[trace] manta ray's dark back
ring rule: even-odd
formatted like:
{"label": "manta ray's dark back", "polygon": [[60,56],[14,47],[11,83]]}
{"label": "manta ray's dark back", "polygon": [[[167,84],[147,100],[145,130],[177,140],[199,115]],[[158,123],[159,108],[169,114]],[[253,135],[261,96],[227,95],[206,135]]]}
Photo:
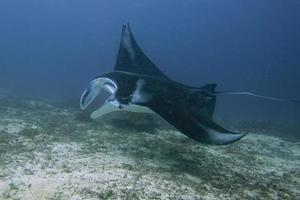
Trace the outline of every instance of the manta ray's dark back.
{"label": "manta ray's dark back", "polygon": [[[117,71],[123,71],[138,74],[148,75],[156,77],[161,78],[167,79],[171,81],[164,73],[160,71],[158,67],[156,67],[154,63],[149,59],[138,45],[132,33],[130,28],[129,23],[123,25],[121,38],[120,45],[114,70]],[[216,101],[216,97],[211,95],[211,99],[207,99],[205,103],[203,100],[203,95],[197,91],[200,89],[196,87],[196,91],[191,94],[190,102],[192,107],[196,107],[192,111],[197,115],[204,115],[211,119],[213,114]],[[200,91],[214,92],[216,84],[208,84],[202,87],[201,86]],[[192,91],[193,91],[193,87],[185,86]]]}
{"label": "manta ray's dark back", "polygon": [[159,70],[155,65],[144,53],[138,45],[135,40],[131,32],[130,28],[129,23],[123,25],[122,29],[122,33],[119,50],[118,52],[117,59],[114,70],[117,71],[124,71],[139,74],[144,74],[167,79],[168,77]]}
{"label": "manta ray's dark back", "polygon": [[212,144],[228,144],[239,140],[247,134],[241,133],[237,133],[226,129],[214,122],[213,117],[217,95],[228,94],[246,95],[275,100],[283,100],[296,103],[300,101],[272,97],[268,97],[247,92],[225,92],[215,91],[217,84],[208,84],[201,87],[196,87],[190,86],[171,80],[155,66],[151,60],[147,57],[135,41],[128,23],[123,26],[120,45],[114,71],[95,78],[89,85],[82,95],[80,102],[80,106],[83,110],[94,100],[99,93],[101,89],[104,89],[112,95],[107,99],[105,104],[92,113],[92,118],[94,119],[108,113],[120,110],[125,110],[131,112],[143,112],[150,113],[154,112],[159,115],[181,132],[191,138],[200,142]]}

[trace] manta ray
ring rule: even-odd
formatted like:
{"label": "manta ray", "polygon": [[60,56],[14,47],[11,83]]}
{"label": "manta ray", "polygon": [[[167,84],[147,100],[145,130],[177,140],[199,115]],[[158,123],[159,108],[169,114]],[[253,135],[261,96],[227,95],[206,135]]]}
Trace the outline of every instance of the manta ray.
{"label": "manta ray", "polygon": [[[108,92],[110,95],[103,105],[91,114],[91,118],[95,119],[112,112],[123,110],[131,112],[152,113],[156,113],[172,125],[179,131],[189,137],[199,142],[220,145],[232,143],[239,140],[247,134],[245,133],[237,133],[226,129],[218,124],[212,119],[215,108],[216,100],[216,84],[208,84],[201,87],[195,87],[186,85],[175,81],[171,79],[160,70],[156,66],[145,54],[138,45],[132,34],[129,24],[125,24],[122,28],[122,32],[120,44],[116,62],[112,72],[96,77],[88,86],[83,93],[80,100],[80,108],[85,110],[98,95],[102,89]],[[237,94],[242,94],[258,96],[247,92],[242,92]]]}

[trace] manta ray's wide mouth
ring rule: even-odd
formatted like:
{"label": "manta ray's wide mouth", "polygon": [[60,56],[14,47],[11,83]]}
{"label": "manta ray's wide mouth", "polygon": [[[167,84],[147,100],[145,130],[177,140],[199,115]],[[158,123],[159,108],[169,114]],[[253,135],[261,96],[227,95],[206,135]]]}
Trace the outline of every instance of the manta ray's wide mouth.
{"label": "manta ray's wide mouth", "polygon": [[89,85],[85,90],[82,95],[80,101],[80,108],[83,110],[87,108],[99,94],[101,91],[103,89],[110,94],[111,94],[109,98],[107,99],[110,99],[112,95],[116,92],[117,88],[117,86],[115,82],[108,78],[97,78],[92,81],[91,81]]}

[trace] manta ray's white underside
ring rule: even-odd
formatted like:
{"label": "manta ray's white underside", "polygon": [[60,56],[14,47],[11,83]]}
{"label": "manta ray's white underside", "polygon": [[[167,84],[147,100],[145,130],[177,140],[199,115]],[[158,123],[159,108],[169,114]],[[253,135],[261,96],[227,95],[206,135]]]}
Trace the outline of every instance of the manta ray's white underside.
{"label": "manta ray's white underside", "polygon": [[133,104],[126,105],[122,104],[120,109],[120,104],[119,102],[115,100],[116,101],[111,101],[107,103],[106,103],[100,107],[95,111],[91,114],[91,118],[94,119],[98,118],[109,113],[122,110],[130,112],[141,113],[154,113],[150,109],[146,107]]}

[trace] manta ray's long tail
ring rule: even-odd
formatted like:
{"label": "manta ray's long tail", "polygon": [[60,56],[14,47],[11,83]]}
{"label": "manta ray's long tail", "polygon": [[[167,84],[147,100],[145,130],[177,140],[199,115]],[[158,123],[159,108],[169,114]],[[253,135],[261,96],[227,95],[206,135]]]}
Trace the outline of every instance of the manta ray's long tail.
{"label": "manta ray's long tail", "polygon": [[283,101],[293,103],[298,103],[296,104],[300,103],[300,100],[291,99],[287,99],[279,97],[266,96],[253,93],[249,92],[215,92],[212,94],[219,95],[246,95],[255,97],[260,98],[272,100],[279,101]]}

